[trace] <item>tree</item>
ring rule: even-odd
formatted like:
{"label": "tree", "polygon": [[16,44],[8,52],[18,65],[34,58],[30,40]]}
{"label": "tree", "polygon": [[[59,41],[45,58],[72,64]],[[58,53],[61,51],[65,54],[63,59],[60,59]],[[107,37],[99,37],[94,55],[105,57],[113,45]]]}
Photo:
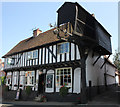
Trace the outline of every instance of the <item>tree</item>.
{"label": "tree", "polygon": [[119,71],[120,71],[120,54],[116,49],[115,54],[113,58],[113,62]]}

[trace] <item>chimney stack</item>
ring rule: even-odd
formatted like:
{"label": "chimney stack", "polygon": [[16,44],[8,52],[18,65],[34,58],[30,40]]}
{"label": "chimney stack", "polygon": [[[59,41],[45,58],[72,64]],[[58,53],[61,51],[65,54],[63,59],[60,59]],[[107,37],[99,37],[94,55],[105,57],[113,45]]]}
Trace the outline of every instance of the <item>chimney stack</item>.
{"label": "chimney stack", "polygon": [[40,31],[39,28],[33,31],[33,37],[37,37],[40,33],[42,33],[41,29]]}

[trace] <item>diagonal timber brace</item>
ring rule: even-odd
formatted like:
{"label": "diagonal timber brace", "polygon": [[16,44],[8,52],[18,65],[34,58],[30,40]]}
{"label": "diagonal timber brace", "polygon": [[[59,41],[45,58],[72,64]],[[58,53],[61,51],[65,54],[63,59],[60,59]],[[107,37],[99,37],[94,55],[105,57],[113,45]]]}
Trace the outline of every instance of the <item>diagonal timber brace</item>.
{"label": "diagonal timber brace", "polygon": [[94,66],[101,56],[100,54],[93,64],[93,66]]}
{"label": "diagonal timber brace", "polygon": [[102,69],[106,62],[110,56],[111,55],[109,55],[104,62],[100,68],[101,69]]}

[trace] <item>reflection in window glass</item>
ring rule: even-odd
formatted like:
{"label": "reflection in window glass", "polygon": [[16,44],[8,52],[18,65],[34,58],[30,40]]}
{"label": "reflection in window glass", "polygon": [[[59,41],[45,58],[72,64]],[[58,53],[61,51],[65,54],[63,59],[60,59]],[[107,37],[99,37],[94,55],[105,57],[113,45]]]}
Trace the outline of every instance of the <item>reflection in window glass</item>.
{"label": "reflection in window glass", "polygon": [[54,75],[48,74],[47,77],[47,81],[46,85],[47,83],[47,88],[52,88],[53,76]]}
{"label": "reflection in window glass", "polygon": [[26,85],[30,86],[34,84],[34,71],[26,71],[25,74],[25,81]]}
{"label": "reflection in window glass", "polygon": [[32,59],[33,58],[32,55],[32,51],[31,51],[29,52],[28,53],[28,59]]}
{"label": "reflection in window glass", "polygon": [[68,68],[70,69],[66,68],[62,68],[64,69],[57,69],[56,72],[56,87],[60,87],[64,85],[65,85],[69,87],[73,86],[72,85],[72,79],[71,81],[72,77],[72,69]]}
{"label": "reflection in window glass", "polygon": [[31,59],[39,58],[38,57],[38,50],[36,50],[28,52],[28,60]]}
{"label": "reflection in window glass", "polygon": [[67,53],[69,52],[69,43],[65,43],[57,45],[57,52],[58,54]]}
{"label": "reflection in window glass", "polygon": [[38,58],[38,50],[34,50],[33,53],[33,59],[36,58]]}

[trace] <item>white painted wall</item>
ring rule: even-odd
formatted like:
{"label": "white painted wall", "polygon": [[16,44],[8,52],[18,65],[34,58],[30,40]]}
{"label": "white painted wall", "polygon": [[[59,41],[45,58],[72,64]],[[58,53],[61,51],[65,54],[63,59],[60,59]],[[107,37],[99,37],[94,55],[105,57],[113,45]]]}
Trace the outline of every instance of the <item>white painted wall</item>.
{"label": "white painted wall", "polygon": [[[106,73],[110,75],[107,75],[107,83],[108,85],[113,84],[116,82],[115,77],[115,72],[114,74],[115,70],[115,66],[114,68],[111,64],[111,67],[109,63],[107,63],[106,66],[106,70],[107,72]],[[114,72],[113,73],[113,71],[114,71]]]}
{"label": "white painted wall", "polygon": [[[108,74],[112,75],[113,76],[115,76],[115,68],[111,65],[107,63],[104,65],[102,69],[100,68],[104,62],[104,59],[100,58],[99,59],[95,65],[93,66],[94,61],[97,59],[98,55],[99,54],[95,54],[93,58],[92,57],[92,52],[90,52],[90,54],[88,56],[86,63],[86,78],[87,86],[89,86],[89,81],[92,81],[92,86],[102,85],[106,85],[105,84],[104,74],[107,67]],[[108,86],[110,84],[114,84],[115,82],[115,78],[111,77],[111,76],[107,76],[107,80]]]}

